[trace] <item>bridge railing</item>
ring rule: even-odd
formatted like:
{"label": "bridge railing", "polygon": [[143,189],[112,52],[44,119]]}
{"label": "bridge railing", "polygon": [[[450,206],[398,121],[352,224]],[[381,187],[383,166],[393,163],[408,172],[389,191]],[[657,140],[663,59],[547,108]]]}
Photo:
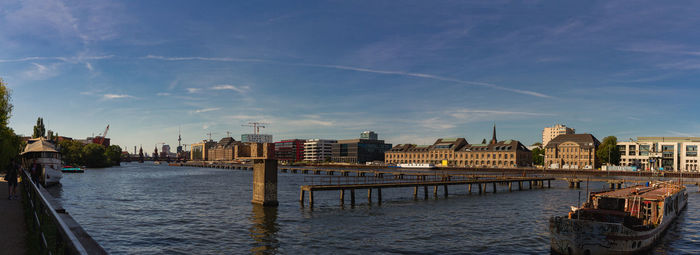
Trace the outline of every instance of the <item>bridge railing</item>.
{"label": "bridge railing", "polygon": [[[42,254],[89,254],[79,240],[47,199],[48,194],[41,186],[36,184],[26,170],[22,171],[22,181],[27,197],[27,201],[24,205],[29,207],[33,223],[32,228],[38,233],[38,237]],[[47,240],[47,236],[52,239]]]}

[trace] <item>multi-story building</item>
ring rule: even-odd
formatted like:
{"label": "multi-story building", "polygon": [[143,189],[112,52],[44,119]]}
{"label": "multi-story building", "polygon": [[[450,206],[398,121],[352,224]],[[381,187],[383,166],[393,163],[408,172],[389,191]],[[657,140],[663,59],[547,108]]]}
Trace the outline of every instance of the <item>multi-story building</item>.
{"label": "multi-story building", "polygon": [[672,171],[677,171],[698,172],[698,162],[700,158],[698,155],[698,147],[700,147],[700,137],[637,137],[637,141],[618,142],[618,147],[621,153],[621,158],[620,165],[625,166],[635,166],[639,169],[645,171],[657,170]]}
{"label": "multi-story building", "polygon": [[564,135],[560,135],[549,141],[545,147],[545,166],[548,168],[559,169],[557,168],[570,169],[594,169],[600,167],[600,163],[596,156],[596,150],[601,142],[592,135],[590,134],[566,134]]}
{"label": "multi-story building", "polygon": [[438,139],[431,145],[424,145],[404,144],[395,146],[385,153],[385,162],[393,164],[414,163],[461,167],[473,167],[510,168],[532,166],[532,152],[517,140],[512,140],[498,141],[496,138],[495,126],[493,136],[489,143],[477,144],[469,144],[465,138],[444,138]]}
{"label": "multi-story building", "polygon": [[379,161],[384,161],[384,153],[391,148],[391,144],[387,144],[382,140],[378,140],[378,135],[372,131],[366,131],[361,134],[360,139],[339,140],[337,143],[332,144],[332,161],[337,162],[361,164],[365,164],[366,162]]}
{"label": "multi-story building", "polygon": [[205,161],[210,160],[209,156],[210,151],[216,144],[217,143],[211,140],[207,141],[208,140],[203,140],[203,141],[199,143],[191,144],[190,160],[201,161]]}
{"label": "multi-story building", "polygon": [[223,137],[219,142],[215,144],[211,150],[209,160],[218,161],[230,161],[234,159],[234,146],[241,143],[236,141],[231,137]]}
{"label": "multi-story building", "polygon": [[277,160],[282,161],[293,162],[300,161],[304,160],[304,146],[305,140],[297,139],[293,139],[289,140],[283,140],[275,143],[275,156]]}
{"label": "multi-story building", "polygon": [[326,161],[331,159],[332,155],[332,145],[337,142],[336,140],[316,139],[309,139],[304,144],[304,161]]}
{"label": "multi-story building", "polygon": [[272,135],[268,134],[242,134],[241,137],[241,142],[246,143],[272,143],[273,139]]}
{"label": "multi-story building", "polygon": [[564,126],[566,125],[557,124],[551,127],[546,127],[543,129],[542,138],[542,146],[546,146],[548,142],[560,135],[571,134],[575,134],[575,129]]}

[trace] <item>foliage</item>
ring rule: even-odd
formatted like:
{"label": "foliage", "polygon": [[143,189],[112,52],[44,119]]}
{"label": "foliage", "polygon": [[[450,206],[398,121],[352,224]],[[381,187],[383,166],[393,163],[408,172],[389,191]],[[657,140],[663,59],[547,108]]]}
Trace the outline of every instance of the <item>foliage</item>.
{"label": "foliage", "polygon": [[46,133],[46,130],[43,122],[43,118],[39,117],[37,120],[37,124],[35,125],[33,129],[33,133],[32,138],[44,137]]}
{"label": "foliage", "polygon": [[607,164],[609,163],[613,165],[619,165],[621,154],[617,145],[617,138],[614,136],[609,136],[604,138],[602,143],[598,147],[596,154],[597,158],[601,161],[602,164]]}
{"label": "foliage", "polygon": [[80,166],[85,164],[83,157],[83,149],[84,145],[82,142],[71,140],[64,140],[59,143],[60,151],[63,159],[66,164],[72,165],[76,165]]}
{"label": "foliage", "polygon": [[105,149],[105,156],[106,160],[109,165],[119,165],[121,158],[122,150],[119,146],[115,145],[111,145]]}
{"label": "foliage", "polygon": [[531,145],[532,146],[536,146],[542,148],[543,144],[539,142],[536,142]]}
{"label": "foliage", "polygon": [[16,135],[12,129],[8,127],[9,121],[13,107],[11,103],[11,91],[6,86],[2,79],[0,77],[0,169],[6,169],[12,159],[17,157],[21,150],[21,141],[20,137]]}
{"label": "foliage", "polygon": [[86,167],[104,167],[109,166],[106,156],[105,151],[106,153],[105,147],[99,144],[92,143],[85,145],[82,149],[82,156]]}
{"label": "foliage", "polygon": [[533,164],[536,165],[544,165],[544,156],[545,150],[541,148],[537,147],[532,150],[533,158]]}

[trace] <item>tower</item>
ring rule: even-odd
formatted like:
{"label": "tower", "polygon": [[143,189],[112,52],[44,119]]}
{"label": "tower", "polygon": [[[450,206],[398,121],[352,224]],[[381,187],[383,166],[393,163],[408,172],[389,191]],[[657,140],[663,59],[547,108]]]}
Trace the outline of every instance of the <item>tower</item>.
{"label": "tower", "polygon": [[498,142],[496,136],[496,125],[494,122],[493,130],[493,134],[492,139],[490,143],[492,144],[496,144]]}

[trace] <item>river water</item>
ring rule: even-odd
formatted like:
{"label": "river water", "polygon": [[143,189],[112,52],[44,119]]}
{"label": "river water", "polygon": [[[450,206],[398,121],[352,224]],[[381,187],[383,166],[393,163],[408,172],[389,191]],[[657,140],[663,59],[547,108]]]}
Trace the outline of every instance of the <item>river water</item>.
{"label": "river water", "polygon": [[[279,173],[278,196],[280,205],[276,208],[264,208],[252,205],[252,171],[165,166],[146,163],[124,163],[119,167],[89,170],[79,174],[64,174],[61,186],[49,190],[70,214],[111,254],[239,254],[243,253],[298,254],[406,254],[545,254],[550,252],[548,218],[556,215],[565,216],[571,206],[577,203],[579,195],[585,200],[585,189],[570,189],[564,181],[553,181],[551,189],[538,189],[508,192],[506,187],[499,187],[501,192],[482,195],[468,194],[465,186],[450,186],[450,197],[433,198],[431,189],[430,199],[424,200],[420,189],[419,200],[413,201],[413,188],[383,189],[383,204],[378,205],[374,193],[373,204],[368,204],[366,191],[358,190],[356,207],[340,206],[338,191],[315,192],[315,204],[313,208],[301,207],[299,201],[299,188],[310,175]],[[696,254],[700,252],[700,194],[695,186],[690,186],[688,207],[651,253],[658,254]],[[605,183],[590,183],[589,188],[593,191],[603,189]]]}

